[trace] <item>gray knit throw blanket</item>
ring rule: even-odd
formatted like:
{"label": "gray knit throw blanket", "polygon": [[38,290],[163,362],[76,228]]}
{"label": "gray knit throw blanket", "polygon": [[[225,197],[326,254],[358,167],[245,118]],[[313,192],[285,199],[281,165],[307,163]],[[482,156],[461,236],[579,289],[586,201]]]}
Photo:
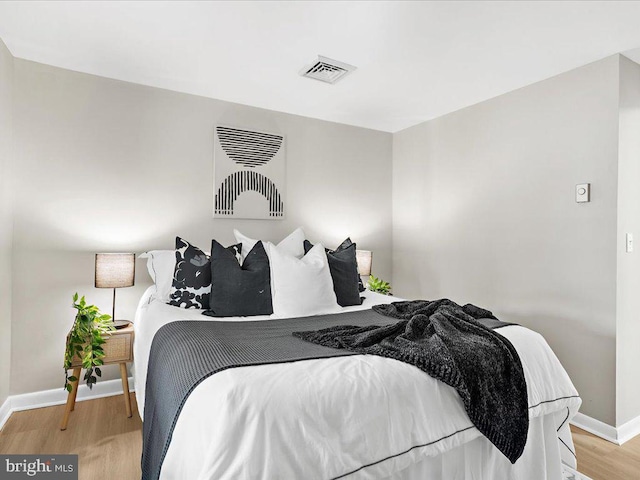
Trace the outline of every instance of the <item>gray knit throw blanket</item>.
{"label": "gray knit throw blanket", "polygon": [[513,463],[521,456],[526,443],[529,423],[527,388],[521,361],[514,347],[507,339],[481,323],[479,319],[492,319],[487,322],[493,328],[510,325],[497,320],[491,312],[469,304],[461,306],[447,299],[432,301],[422,300],[395,302],[391,304],[374,306],[373,310],[380,314],[401,320],[385,326],[337,326],[316,331],[294,332],[294,336],[320,345],[391,358],[413,365],[455,389],[459,395],[473,425]]}

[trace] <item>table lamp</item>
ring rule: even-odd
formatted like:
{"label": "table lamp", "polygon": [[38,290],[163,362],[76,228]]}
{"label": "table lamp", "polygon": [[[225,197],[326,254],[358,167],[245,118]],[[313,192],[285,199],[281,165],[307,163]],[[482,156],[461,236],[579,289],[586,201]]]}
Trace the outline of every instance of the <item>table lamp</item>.
{"label": "table lamp", "polygon": [[135,253],[97,253],[95,256],[95,288],[113,288],[113,297],[112,320],[116,329],[124,328],[131,322],[124,320],[115,321],[115,310],[116,288],[129,287],[134,285],[135,269]]}
{"label": "table lamp", "polygon": [[365,250],[356,250],[356,258],[358,267],[358,271],[359,275],[364,276],[371,276],[372,256],[372,252]]}

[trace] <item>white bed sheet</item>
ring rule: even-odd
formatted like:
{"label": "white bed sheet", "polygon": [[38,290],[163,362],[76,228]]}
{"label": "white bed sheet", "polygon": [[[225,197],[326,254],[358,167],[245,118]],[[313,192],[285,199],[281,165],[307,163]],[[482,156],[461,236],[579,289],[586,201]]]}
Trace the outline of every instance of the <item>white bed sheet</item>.
{"label": "white bed sheet", "polygon": [[[514,344],[522,359],[528,389],[531,425],[527,447],[521,459],[513,465],[472,425],[455,390],[410,365],[387,358],[365,355],[246,367],[225,370],[203,381],[188,398],[177,423],[161,472],[161,479],[296,479],[359,478],[496,480],[500,479],[537,480],[561,478],[560,456],[570,465],[575,466],[567,420],[578,411],[580,399],[566,372],[541,336],[523,327],[511,326],[497,330]],[[141,300],[135,320],[135,384],[140,414],[143,415],[147,363],[153,336],[162,325],[177,320],[219,320],[201,315],[200,311],[179,309],[151,299],[149,290]],[[362,309],[397,299],[367,292],[365,304],[348,310]],[[566,445],[557,441],[558,428]],[[245,318],[228,318],[227,321],[245,321]]]}

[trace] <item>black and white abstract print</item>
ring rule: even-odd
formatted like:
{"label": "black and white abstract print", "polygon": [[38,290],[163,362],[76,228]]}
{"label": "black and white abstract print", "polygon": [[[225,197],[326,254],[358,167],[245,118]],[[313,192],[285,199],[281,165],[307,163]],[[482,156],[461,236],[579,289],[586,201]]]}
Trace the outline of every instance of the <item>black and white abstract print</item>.
{"label": "black and white abstract print", "polygon": [[211,267],[209,257],[201,250],[180,237],[176,237],[176,263],[171,291],[169,304],[175,306],[186,308],[209,308],[209,298],[211,290]]}
{"label": "black and white abstract print", "polygon": [[215,208],[217,213],[233,216],[234,212],[234,201],[245,191],[254,191],[263,195],[268,202],[269,214],[270,217],[281,217],[284,213],[284,205],[281,196],[275,184],[269,178],[254,171],[239,171],[232,174],[224,180],[218,191],[215,200]]}
{"label": "black and white abstract print", "polygon": [[214,217],[232,218],[277,219],[284,218],[285,145],[283,135],[224,126],[217,126],[215,130],[214,189]]}

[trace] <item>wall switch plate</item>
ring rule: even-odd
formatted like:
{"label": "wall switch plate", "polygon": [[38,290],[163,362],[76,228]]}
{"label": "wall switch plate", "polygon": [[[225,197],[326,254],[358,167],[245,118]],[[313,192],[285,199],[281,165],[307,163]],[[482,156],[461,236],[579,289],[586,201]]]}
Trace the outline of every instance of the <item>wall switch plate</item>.
{"label": "wall switch plate", "polygon": [[628,253],[632,253],[633,251],[633,234],[629,233],[627,233],[626,236],[626,252]]}
{"label": "wall switch plate", "polygon": [[580,184],[576,185],[576,202],[581,203],[590,202],[590,186],[589,182],[584,184]]}

